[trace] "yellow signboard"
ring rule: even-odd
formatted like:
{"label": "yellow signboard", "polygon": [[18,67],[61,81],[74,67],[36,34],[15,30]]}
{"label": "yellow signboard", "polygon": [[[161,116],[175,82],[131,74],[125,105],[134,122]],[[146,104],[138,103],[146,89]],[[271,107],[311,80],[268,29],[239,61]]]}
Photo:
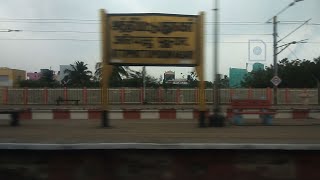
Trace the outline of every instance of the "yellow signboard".
{"label": "yellow signboard", "polygon": [[107,14],[107,41],[109,49],[108,53],[109,64],[120,65],[134,65],[185,66],[196,66],[199,54],[198,54],[200,42],[200,29],[202,25],[198,21],[198,16],[186,15],[156,14]]}

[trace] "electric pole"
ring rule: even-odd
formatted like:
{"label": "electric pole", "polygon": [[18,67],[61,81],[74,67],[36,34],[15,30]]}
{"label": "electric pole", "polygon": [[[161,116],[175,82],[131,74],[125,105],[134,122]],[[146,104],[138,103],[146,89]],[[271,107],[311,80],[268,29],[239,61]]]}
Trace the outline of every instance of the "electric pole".
{"label": "electric pole", "polygon": [[[278,32],[277,31],[277,16],[274,16],[273,19],[273,56],[274,72],[274,77],[277,77],[278,75],[278,71],[277,56],[278,52],[277,41]],[[274,89],[273,93],[273,97],[274,105],[277,105],[277,96],[278,86],[274,84],[273,89]]]}
{"label": "electric pole", "polygon": [[214,78],[213,95],[213,102],[214,100],[213,107],[213,111],[215,112],[219,110],[219,89],[218,85],[219,87],[218,80],[219,82],[218,71],[218,49],[219,38],[218,35],[219,28],[218,26],[219,16],[219,8],[218,10],[219,5],[219,1],[217,0],[215,0],[215,8],[212,10],[216,13],[213,13],[214,21],[213,36],[214,34],[214,50],[213,48],[214,56],[213,62],[214,75],[213,80]]}
{"label": "electric pole", "polygon": [[[270,23],[272,19],[273,21],[273,60],[274,72],[274,76],[271,81],[274,84],[273,89],[273,100],[274,105],[277,105],[278,101],[277,95],[278,90],[278,86],[281,81],[281,80],[278,76],[278,66],[277,62],[278,48],[277,44],[281,41],[288,36],[288,35],[280,40],[278,42],[277,38],[278,34],[277,25],[278,25],[277,16],[278,16],[289,8],[293,6],[298,2],[302,1],[304,0],[295,0],[289,4],[284,8],[280,11],[274,16],[267,21],[267,23]],[[290,32],[289,36],[291,34]],[[280,52],[282,52],[281,50]]]}
{"label": "electric pole", "polygon": [[213,73],[214,77],[213,96],[213,113],[214,114],[209,117],[209,126],[217,127],[221,127],[225,125],[225,118],[221,113],[220,104],[219,99],[220,101],[219,93],[220,77],[218,71],[219,63],[219,0],[215,0],[215,8],[213,9],[214,25],[213,29],[214,41],[214,47],[213,51],[214,55],[213,62]]}

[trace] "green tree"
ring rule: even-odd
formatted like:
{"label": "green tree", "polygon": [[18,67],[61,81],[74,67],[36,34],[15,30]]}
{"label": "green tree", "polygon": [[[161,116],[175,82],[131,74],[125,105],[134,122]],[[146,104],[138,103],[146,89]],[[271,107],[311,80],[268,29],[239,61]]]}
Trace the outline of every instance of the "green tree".
{"label": "green tree", "polygon": [[[131,71],[130,73],[130,77],[128,78],[123,79],[122,84],[122,86],[127,87],[143,87],[143,76],[142,71]],[[155,88],[160,86],[160,83],[158,79],[151,76],[147,74],[145,75],[146,87],[153,87]]]}
{"label": "green tree", "polygon": [[60,86],[59,82],[54,79],[54,72],[51,70],[46,70],[42,72],[41,77],[39,80],[25,80],[19,81],[19,86],[22,87],[28,87],[39,88],[44,87],[53,88],[60,87]]}
{"label": "green tree", "polygon": [[45,84],[39,80],[23,80],[19,81],[19,87],[23,87],[36,88],[44,87],[48,87],[47,84]]}
{"label": "green tree", "polygon": [[[130,76],[131,75],[135,73],[135,71],[130,69],[129,66],[113,66],[112,69],[112,73],[110,79],[110,86],[114,86],[118,87],[121,86],[122,80],[124,78],[129,78]],[[101,62],[97,62],[95,66],[95,70],[94,77],[95,81],[99,81],[100,83],[102,76],[102,64]]]}
{"label": "green tree", "polygon": [[66,73],[67,74],[62,81],[63,84],[67,86],[76,87],[83,87],[90,86],[91,82],[92,74],[92,72],[88,70],[87,64],[81,61],[77,61],[73,64],[70,64],[71,68],[72,69],[66,69],[64,73]]}
{"label": "green tree", "polygon": [[54,81],[54,72],[51,70],[44,70],[41,75],[41,78],[39,79],[40,81],[50,83]]}
{"label": "green tree", "polygon": [[266,69],[255,71],[249,73],[245,76],[243,81],[241,83],[241,87],[246,87],[261,88],[272,87],[272,83],[270,81],[273,76],[273,68],[266,68]]}
{"label": "green tree", "polygon": [[[285,87],[288,88],[313,88],[317,87],[317,83],[320,79],[320,56],[312,61],[308,60],[298,60],[300,59],[290,61],[286,59],[281,60],[278,64],[278,71],[279,77],[283,80],[279,86],[281,88]],[[271,87],[274,85],[269,81],[273,78],[274,70],[273,65],[269,67],[266,67],[266,69],[249,73],[241,84],[245,87],[263,88],[267,87]]]}
{"label": "green tree", "polygon": [[220,86],[218,87],[223,88],[229,88],[229,79],[227,75],[224,75],[223,78],[220,79]]}
{"label": "green tree", "polygon": [[314,64],[311,65],[312,76],[315,81],[317,82],[319,88],[320,86],[320,55],[319,57],[314,59]]}
{"label": "green tree", "polygon": [[[187,76],[186,75],[187,79],[188,84],[174,84],[168,83],[164,81],[163,82],[162,86],[164,87],[162,88],[195,88],[199,87],[199,78],[196,72],[197,71],[191,71]],[[204,81],[205,84],[205,88],[209,88],[213,87],[213,83],[209,81]],[[181,76],[184,77],[184,76],[185,75]]]}

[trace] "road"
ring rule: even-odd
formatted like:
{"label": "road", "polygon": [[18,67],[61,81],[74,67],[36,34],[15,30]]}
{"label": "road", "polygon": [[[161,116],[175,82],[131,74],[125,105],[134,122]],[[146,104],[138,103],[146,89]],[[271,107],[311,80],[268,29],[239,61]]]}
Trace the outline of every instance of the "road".
{"label": "road", "polygon": [[0,121],[0,143],[126,143],[130,142],[145,143],[267,143],[280,143],[284,144],[291,143],[305,143],[316,144],[320,143],[320,120],[291,120],[275,120],[272,126],[265,126],[261,125],[259,120],[250,120],[246,121],[246,125],[242,126],[229,125],[222,128],[197,128],[198,123],[194,120],[111,120],[111,128],[101,128],[100,121],[78,120],[26,120],[21,122],[21,126],[17,127],[10,127],[5,119]]}

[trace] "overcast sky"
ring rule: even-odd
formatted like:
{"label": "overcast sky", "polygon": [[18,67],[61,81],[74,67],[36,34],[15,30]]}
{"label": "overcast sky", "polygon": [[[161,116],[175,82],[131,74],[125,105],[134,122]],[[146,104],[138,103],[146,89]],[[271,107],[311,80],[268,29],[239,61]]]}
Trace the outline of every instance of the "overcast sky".
{"label": "overcast sky", "polygon": [[[58,72],[60,65],[71,64],[78,60],[87,63],[93,72],[94,66],[100,59],[99,9],[103,8],[109,13],[167,13],[196,15],[201,11],[205,11],[205,74],[206,80],[212,81],[212,55],[213,43],[212,29],[214,0],[89,0],[0,0],[0,67],[6,67],[26,70],[28,72],[38,71],[41,69],[50,68]],[[293,0],[221,0],[220,11],[220,21],[224,23],[220,24],[220,40],[219,73],[228,74],[230,67],[239,68],[245,68],[247,63],[254,63],[248,60],[249,52],[248,40],[261,40],[266,42],[266,61],[261,62],[267,65],[272,64],[272,24],[263,24],[289,4]],[[278,17],[279,21],[284,23],[290,21],[304,21],[312,18],[308,25],[304,26],[282,41],[285,42],[297,41],[308,38],[308,43],[292,45],[280,54],[278,59],[286,58],[293,59],[312,59],[320,56],[320,0],[304,0],[289,8]],[[171,70],[176,71],[178,77],[191,71],[192,68],[158,67],[147,67],[147,72],[157,78],[166,71]],[[279,24],[279,38],[284,37],[300,24],[286,24]],[[15,29],[22,30],[22,32],[4,32],[8,29]],[[226,24],[226,22],[239,22],[236,24]]]}

